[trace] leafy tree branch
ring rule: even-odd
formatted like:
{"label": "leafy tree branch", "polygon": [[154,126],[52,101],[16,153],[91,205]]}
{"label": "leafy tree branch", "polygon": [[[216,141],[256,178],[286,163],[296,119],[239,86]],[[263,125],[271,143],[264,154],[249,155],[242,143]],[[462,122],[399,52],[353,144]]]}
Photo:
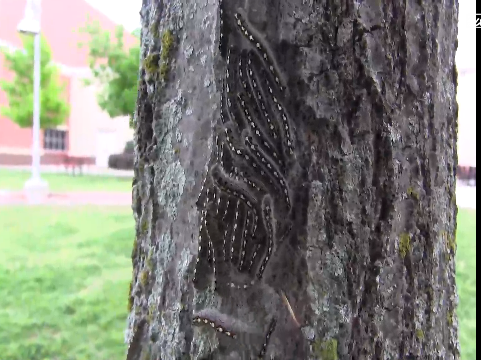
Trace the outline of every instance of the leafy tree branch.
{"label": "leafy tree branch", "polygon": [[124,33],[124,29],[121,25],[117,27],[113,36],[109,31],[102,29],[98,22],[89,20],[85,26],[79,31],[89,35],[89,41],[85,43],[79,43],[80,47],[87,46],[89,50],[89,64],[94,78],[86,81],[86,85],[90,85],[94,79],[101,85],[101,90],[98,94],[98,103],[101,109],[105,110],[111,117],[132,115],[134,111],[137,95],[139,59],[140,49],[139,44],[126,49],[123,39]]}
{"label": "leafy tree branch", "polygon": [[[33,118],[33,89],[34,49],[34,37],[22,35],[23,49],[12,51],[5,47],[0,49],[5,59],[5,67],[14,74],[13,80],[0,79],[0,87],[6,94],[8,101],[8,106],[4,106],[0,107],[0,113],[14,122],[24,129],[32,126]],[[52,61],[51,50],[45,38],[41,36],[41,47],[40,74],[41,78],[40,95],[40,125],[42,129],[54,127],[63,123],[67,118],[69,114],[69,106],[64,96],[65,91],[65,87],[60,80],[60,72],[58,68]]]}

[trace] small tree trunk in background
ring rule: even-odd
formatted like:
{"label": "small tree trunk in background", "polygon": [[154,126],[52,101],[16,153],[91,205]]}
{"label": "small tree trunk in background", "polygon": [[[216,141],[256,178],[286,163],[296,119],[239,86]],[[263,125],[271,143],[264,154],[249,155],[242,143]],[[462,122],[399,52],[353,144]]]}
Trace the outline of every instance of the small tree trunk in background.
{"label": "small tree trunk in background", "polygon": [[450,359],[459,357],[456,309],[457,299],[454,268],[456,217],[455,186],[457,113],[455,54],[457,39],[458,2],[315,0],[225,0],[221,1],[144,0],[142,7],[142,51],[136,119],[136,162],[132,201],[137,233],[132,257],[134,270],[130,298],[130,313],[126,338],[129,359],[246,358],[374,359],[411,358]]}

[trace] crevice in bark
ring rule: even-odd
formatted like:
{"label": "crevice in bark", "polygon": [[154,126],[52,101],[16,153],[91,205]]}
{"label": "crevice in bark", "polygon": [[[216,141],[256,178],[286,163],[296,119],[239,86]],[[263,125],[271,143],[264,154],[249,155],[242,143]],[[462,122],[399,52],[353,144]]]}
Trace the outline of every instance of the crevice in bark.
{"label": "crevice in bark", "polygon": [[134,335],[129,345],[126,360],[137,360],[141,359],[141,355],[145,347],[142,342],[142,338],[145,332],[144,328],[146,325],[146,321],[142,319],[139,322],[134,331]]}
{"label": "crevice in bark", "polygon": [[154,123],[153,108],[147,90],[147,84],[145,80],[145,70],[142,70],[140,74],[140,80],[137,103],[139,106],[138,114],[137,118],[142,120],[137,127],[137,136],[138,156],[140,161],[147,162],[149,161],[148,156],[148,151],[149,147],[152,143],[153,135],[153,121]]}

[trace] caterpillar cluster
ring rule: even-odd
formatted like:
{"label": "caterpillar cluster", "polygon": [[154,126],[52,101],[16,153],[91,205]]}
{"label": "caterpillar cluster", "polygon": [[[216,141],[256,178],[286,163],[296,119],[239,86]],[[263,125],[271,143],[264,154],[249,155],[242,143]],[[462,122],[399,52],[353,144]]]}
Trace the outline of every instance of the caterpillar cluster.
{"label": "caterpillar cluster", "polygon": [[[196,205],[199,211],[198,253],[193,281],[195,289],[202,290],[213,284],[220,295],[228,289],[247,289],[261,281],[282,236],[278,231],[289,218],[292,206],[292,195],[289,186],[289,167],[295,156],[294,136],[291,118],[286,104],[287,90],[267,43],[252,27],[244,16],[239,12],[230,15],[225,12],[220,3],[220,52],[225,61],[225,68],[220,99],[221,107],[220,118],[213,135],[215,148],[212,154]],[[206,318],[194,317],[194,324],[207,324],[219,332],[235,338],[235,333]],[[265,355],[269,339],[276,325],[274,317],[268,328],[260,356]]]}
{"label": "caterpillar cluster", "polygon": [[259,359],[263,359],[266,353],[270,338],[275,329],[277,322],[278,321],[274,318],[273,318],[270,323],[266,334],[265,336],[265,340],[262,346],[261,350],[259,354]]}
{"label": "caterpillar cluster", "polygon": [[207,325],[214,329],[215,331],[225,335],[234,339],[237,337],[234,333],[217,324],[213,321],[206,318],[200,317],[195,317],[192,321],[194,325]]}
{"label": "caterpillar cluster", "polygon": [[[217,332],[226,336],[233,339],[237,339],[237,334],[233,331],[220,324],[220,321],[215,321],[208,317],[199,316],[195,316],[192,321],[193,324],[197,326],[208,326],[213,329]],[[277,318],[272,318],[265,332],[264,339],[261,349],[258,355],[259,359],[263,359],[266,353],[269,342],[272,335],[275,329],[277,324]]]}
{"label": "caterpillar cluster", "polygon": [[[198,257],[195,268],[194,285],[199,289],[207,288],[213,277],[217,289],[227,286],[244,289],[255,283],[254,279],[261,280],[276,246],[276,224],[286,218],[293,206],[287,178],[287,167],[294,154],[294,148],[291,123],[284,104],[286,89],[263,40],[257,36],[241,13],[235,13],[230,20],[236,26],[229,32],[221,31],[220,48],[225,58],[225,72],[220,100],[221,106],[220,123],[214,128],[215,150],[197,202],[200,218]],[[226,27],[226,15],[220,7],[221,30]],[[248,279],[242,284],[237,284],[237,278]],[[246,277],[235,277],[242,274]]]}

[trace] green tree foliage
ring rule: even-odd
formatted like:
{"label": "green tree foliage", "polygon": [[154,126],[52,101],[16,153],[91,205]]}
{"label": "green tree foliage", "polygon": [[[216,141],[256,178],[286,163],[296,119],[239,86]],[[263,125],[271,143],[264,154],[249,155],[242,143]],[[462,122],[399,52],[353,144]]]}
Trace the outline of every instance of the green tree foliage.
{"label": "green tree foliage", "polygon": [[[124,30],[122,26],[117,26],[113,40],[110,32],[102,29],[98,22],[88,21],[85,27],[81,28],[80,32],[88,34],[90,38],[87,43],[80,43],[79,46],[88,46],[89,50],[89,65],[92,71],[94,79],[100,84],[101,90],[98,94],[98,105],[112,117],[128,115],[132,117],[135,107],[137,95],[139,62],[140,48],[138,44],[128,49],[124,46],[123,38]],[[93,80],[87,80],[85,84],[90,85]]]}
{"label": "green tree foliage", "polygon": [[137,28],[132,31],[132,35],[133,35],[138,38],[140,39],[141,33],[141,28]]}
{"label": "green tree foliage", "polygon": [[[0,79],[0,86],[6,94],[8,101],[8,106],[0,107],[0,113],[8,118],[23,128],[31,127],[33,120],[33,80],[34,58],[34,36],[22,35],[23,49],[12,51],[5,47],[0,48],[0,52],[4,55],[6,68],[15,74],[12,80]],[[67,118],[69,114],[69,106],[64,95],[65,87],[60,80],[60,72],[57,66],[52,63],[51,50],[45,38],[41,36],[41,62],[40,66],[41,72],[40,111],[40,127],[44,129],[54,127],[63,123]]]}

